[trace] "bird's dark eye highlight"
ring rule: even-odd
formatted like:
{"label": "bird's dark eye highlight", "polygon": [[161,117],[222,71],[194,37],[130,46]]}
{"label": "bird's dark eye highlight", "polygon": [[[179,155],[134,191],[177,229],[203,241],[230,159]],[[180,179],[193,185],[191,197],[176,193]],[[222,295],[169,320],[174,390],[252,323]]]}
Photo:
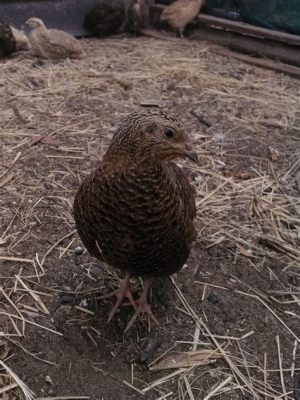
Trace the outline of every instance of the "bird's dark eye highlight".
{"label": "bird's dark eye highlight", "polygon": [[174,131],[170,128],[166,127],[165,129],[164,127],[164,133],[166,137],[170,139],[174,137]]}

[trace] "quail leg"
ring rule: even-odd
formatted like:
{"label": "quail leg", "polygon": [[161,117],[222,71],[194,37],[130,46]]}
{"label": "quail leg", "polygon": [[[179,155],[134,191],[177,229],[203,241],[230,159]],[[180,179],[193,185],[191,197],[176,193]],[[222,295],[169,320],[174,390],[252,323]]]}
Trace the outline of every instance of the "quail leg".
{"label": "quail leg", "polygon": [[119,28],[118,31],[118,33],[121,33],[125,32],[127,26],[129,21],[129,10],[131,6],[132,6],[131,1],[125,1],[123,0],[124,6],[124,18],[123,22]]}
{"label": "quail leg", "polygon": [[112,292],[107,294],[100,297],[100,299],[107,299],[112,297],[116,297],[117,299],[116,303],[114,305],[109,314],[108,321],[109,322],[110,322],[118,310],[124,298],[126,297],[128,298],[130,303],[137,312],[138,307],[134,299],[133,298],[131,291],[130,282],[130,276],[128,273],[118,289]]}
{"label": "quail leg", "polygon": [[142,293],[138,300],[136,300],[137,309],[136,310],[134,314],[128,323],[125,329],[124,333],[125,333],[129,330],[136,320],[140,314],[145,313],[147,313],[151,321],[155,323],[156,325],[160,325],[158,321],[154,315],[151,310],[151,306],[147,301],[147,293],[151,283],[149,280],[146,280],[144,284],[144,288]]}
{"label": "quail leg", "polygon": [[179,31],[180,37],[183,38],[184,38],[183,32],[184,30],[184,28],[180,28]]}

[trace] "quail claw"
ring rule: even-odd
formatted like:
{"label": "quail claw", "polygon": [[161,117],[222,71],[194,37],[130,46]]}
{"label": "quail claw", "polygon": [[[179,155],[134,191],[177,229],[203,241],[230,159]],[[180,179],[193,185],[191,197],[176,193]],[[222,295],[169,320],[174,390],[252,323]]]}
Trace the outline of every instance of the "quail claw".
{"label": "quail claw", "polygon": [[125,329],[124,333],[126,333],[132,326],[140,314],[144,313],[148,314],[149,318],[153,322],[157,325],[159,325],[158,321],[152,312],[150,303],[148,305],[147,298],[147,293],[150,286],[150,281],[146,280],[144,284],[144,289],[140,297],[136,302],[137,310],[136,308],[135,312],[128,323]]}
{"label": "quail claw", "polygon": [[123,293],[122,291],[118,291],[118,290],[112,294],[116,296],[117,300],[110,312],[109,314],[108,321],[109,322],[111,321],[118,310],[125,296],[126,297],[128,298],[130,303],[133,307],[136,311],[137,310],[137,306],[130,291],[126,291]]}
{"label": "quail claw", "polygon": [[117,298],[116,302],[111,310],[109,314],[108,321],[109,322],[110,322],[118,310],[122,302],[125,297],[128,298],[130,303],[133,307],[136,312],[138,308],[136,303],[132,296],[130,284],[130,279],[129,275],[127,276],[126,276],[120,287],[116,290],[100,297],[100,299],[108,299],[113,297]]}
{"label": "quail claw", "polygon": [[148,316],[152,322],[153,322],[157,325],[159,325],[159,323],[157,319],[154,315],[151,309],[151,305],[147,303],[143,303],[138,300],[136,301],[137,305],[137,308],[135,312],[128,323],[124,331],[125,334],[132,326],[140,314],[144,313],[148,314]]}

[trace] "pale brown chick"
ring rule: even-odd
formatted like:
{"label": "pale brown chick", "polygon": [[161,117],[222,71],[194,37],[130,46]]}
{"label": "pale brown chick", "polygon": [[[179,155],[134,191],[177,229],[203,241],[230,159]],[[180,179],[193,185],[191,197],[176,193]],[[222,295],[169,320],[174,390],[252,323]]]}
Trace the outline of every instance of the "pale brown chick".
{"label": "pale brown chick", "polygon": [[85,53],[82,48],[78,40],[68,33],[61,30],[53,29],[47,29],[42,20],[38,18],[32,17],[25,22],[31,29],[29,36],[29,40],[33,51],[37,56],[46,59],[57,59],[76,58],[80,59],[84,57]]}
{"label": "pale brown chick", "polygon": [[[140,313],[146,312],[154,322],[158,323],[147,301],[147,291],[152,279],[169,276],[182,268],[189,254],[192,244],[196,237],[194,222],[196,212],[194,192],[184,172],[172,160],[179,158],[188,158],[196,163],[198,155],[190,149],[188,137],[181,124],[170,114],[155,110],[133,113],[124,120],[117,130],[98,168],[81,185],[76,195],[74,205],[74,215],[77,229],[83,243],[92,255],[113,267],[126,273],[126,278],[118,290],[103,297],[117,296],[117,301],[109,316],[109,321],[114,316],[124,297],[128,297],[135,310],[134,314],[125,331],[128,330]],[[130,277],[141,277],[145,279],[144,290],[140,298],[136,301],[132,297],[130,289]]]}
{"label": "pale brown chick", "polygon": [[177,29],[179,32],[181,37],[183,37],[183,32],[187,24],[193,20],[199,13],[204,1],[205,0],[177,0],[165,8],[162,12],[160,17],[161,21],[166,21],[173,29]]}

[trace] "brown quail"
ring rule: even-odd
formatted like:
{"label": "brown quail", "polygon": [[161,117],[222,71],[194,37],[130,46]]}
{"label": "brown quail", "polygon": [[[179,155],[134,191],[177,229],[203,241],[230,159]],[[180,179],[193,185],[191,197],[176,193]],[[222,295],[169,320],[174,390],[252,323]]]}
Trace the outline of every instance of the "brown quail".
{"label": "brown quail", "polygon": [[190,22],[198,15],[203,4],[205,0],[177,0],[172,3],[163,10],[160,17],[161,21],[165,21],[174,29],[178,29],[181,37],[183,37],[183,32],[186,25]]}
{"label": "brown quail", "polygon": [[[197,163],[197,155],[191,149],[184,129],[174,116],[161,111],[136,112],[128,116],[117,129],[109,146],[99,166],[81,185],[76,195],[74,205],[74,213],[77,230],[85,246],[92,255],[113,267],[126,273],[126,278],[118,290],[103,297],[117,296],[117,301],[109,316],[109,322],[118,309],[124,297],[128,297],[135,311],[125,330],[129,329],[141,312],[146,312],[153,321],[158,324],[147,301],[147,291],[153,278],[166,277],[181,269],[188,257],[196,232],[193,220],[196,214],[194,191],[183,171],[172,161],[177,158],[187,158]],[[130,277],[140,277],[145,279],[143,293],[136,302],[133,298],[130,291]]]}
{"label": "brown quail", "polygon": [[69,58],[76,59],[76,58],[80,59],[85,57],[85,53],[79,41],[70,34],[61,30],[53,29],[48,29],[40,18],[32,17],[25,22],[31,29],[28,37],[34,54],[40,58],[49,59],[54,59],[56,60]]}

